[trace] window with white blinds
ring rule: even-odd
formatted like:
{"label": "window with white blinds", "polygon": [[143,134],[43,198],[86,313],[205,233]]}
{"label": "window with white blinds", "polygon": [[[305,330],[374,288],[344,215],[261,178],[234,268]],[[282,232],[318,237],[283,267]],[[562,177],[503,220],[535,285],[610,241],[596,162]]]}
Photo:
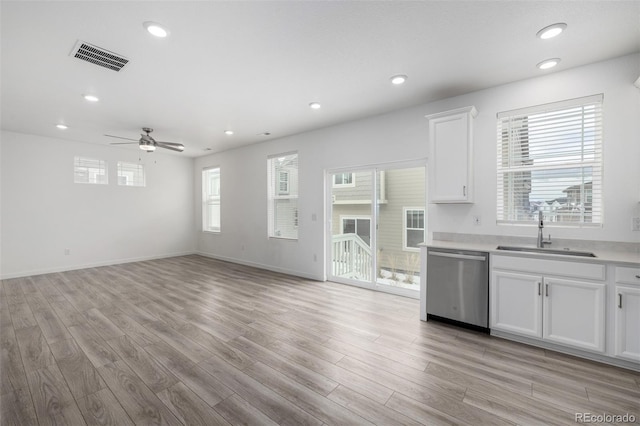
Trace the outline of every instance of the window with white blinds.
{"label": "window with white blinds", "polygon": [[74,183],[101,184],[108,184],[108,170],[106,161],[86,157],[74,156]]}
{"label": "window with white blinds", "polygon": [[547,224],[565,226],[601,226],[603,217],[602,198],[602,94],[506,112],[498,113],[497,136],[497,220],[499,224],[526,224],[535,222],[539,211],[543,212],[544,219]]}
{"label": "window with white blinds", "polygon": [[268,188],[268,236],[277,238],[292,239],[298,239],[298,153],[287,153],[267,158]]}
{"label": "window with white blinds", "polygon": [[221,232],[221,173],[218,167],[204,169],[202,173],[202,187],[203,193],[202,197],[203,203],[203,211],[202,215],[203,223],[203,231],[216,232]]}
{"label": "window with white blinds", "polygon": [[144,165],[138,163],[118,162],[117,165],[117,181],[118,185],[125,186],[130,186],[145,187],[146,185]]}

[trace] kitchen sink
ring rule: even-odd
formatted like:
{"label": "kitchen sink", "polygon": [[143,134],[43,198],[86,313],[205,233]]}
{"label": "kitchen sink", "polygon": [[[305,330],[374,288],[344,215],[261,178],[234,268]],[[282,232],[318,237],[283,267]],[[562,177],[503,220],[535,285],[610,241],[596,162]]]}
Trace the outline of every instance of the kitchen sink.
{"label": "kitchen sink", "polygon": [[572,250],[567,248],[563,249],[535,248],[537,247],[510,246],[498,246],[497,250],[511,251],[522,252],[528,252],[548,254],[563,255],[571,256],[588,257],[596,257],[594,253],[589,252],[579,251]]}

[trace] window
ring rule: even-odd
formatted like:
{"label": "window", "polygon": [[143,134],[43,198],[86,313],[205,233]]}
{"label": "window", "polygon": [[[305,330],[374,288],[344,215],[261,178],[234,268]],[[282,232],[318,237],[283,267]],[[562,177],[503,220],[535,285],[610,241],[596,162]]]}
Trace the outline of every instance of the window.
{"label": "window", "polygon": [[341,217],[342,225],[342,234],[355,234],[362,239],[363,242],[369,247],[371,243],[371,218],[368,216],[363,216],[361,217]]}
{"label": "window", "polygon": [[543,212],[544,220],[548,223],[564,226],[598,226],[602,224],[602,94],[588,97],[506,112],[498,114],[497,137],[497,220],[499,224],[526,224],[535,222],[539,211]]}
{"label": "window", "polygon": [[403,237],[404,242],[403,249],[413,251],[419,251],[418,244],[425,242],[425,210],[416,208],[404,208],[404,233]]}
{"label": "window", "polygon": [[102,160],[95,159],[77,156],[74,156],[74,183],[101,184],[108,184],[108,178],[107,163]]}
{"label": "window", "polygon": [[143,165],[138,163],[118,162],[117,165],[117,169],[118,185],[127,186],[135,186],[142,187],[146,186],[145,178],[145,174]]}
{"label": "window", "polygon": [[355,187],[355,177],[353,173],[338,173],[333,175],[333,187]]}
{"label": "window", "polygon": [[298,239],[298,153],[289,153],[268,158],[267,162],[268,176],[268,233],[269,237],[283,238],[288,239]]}
{"label": "window", "polygon": [[216,232],[220,232],[221,228],[221,194],[220,167],[208,168],[202,171],[202,190],[203,210],[202,214],[203,224],[203,231]]}

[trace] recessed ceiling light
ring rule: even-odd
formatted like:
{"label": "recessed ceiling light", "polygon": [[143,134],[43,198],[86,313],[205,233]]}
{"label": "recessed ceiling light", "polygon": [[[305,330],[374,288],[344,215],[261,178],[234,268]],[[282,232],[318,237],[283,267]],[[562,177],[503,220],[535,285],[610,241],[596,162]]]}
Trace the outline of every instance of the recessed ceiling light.
{"label": "recessed ceiling light", "polygon": [[567,23],[557,23],[546,27],[542,29],[536,34],[538,38],[545,39],[549,39],[554,37],[558,35],[564,31],[567,27]]}
{"label": "recessed ceiling light", "polygon": [[235,133],[231,130],[226,130],[223,132],[227,135],[232,135]]}
{"label": "recessed ceiling light", "polygon": [[548,59],[541,62],[537,64],[537,67],[542,70],[544,70],[552,68],[556,66],[560,62],[560,58],[551,58],[553,59]]}
{"label": "recessed ceiling light", "polygon": [[392,77],[391,77],[390,81],[391,79],[392,84],[396,85],[400,85],[406,82],[406,81],[408,77],[405,75],[396,75]]}
{"label": "recessed ceiling light", "polygon": [[93,95],[86,94],[88,95],[83,95],[83,96],[86,101],[93,102],[98,102],[99,100],[99,99],[97,96]]}
{"label": "recessed ceiling light", "polygon": [[143,27],[151,34],[155,36],[160,38],[164,38],[168,36],[169,32],[165,27],[160,24],[154,22],[148,21],[143,23]]}
{"label": "recessed ceiling light", "polygon": [[321,104],[317,102],[311,102],[309,105],[310,108],[313,109],[319,109],[321,108]]}
{"label": "recessed ceiling light", "polygon": [[55,126],[59,129],[64,130],[68,128],[69,127],[63,124],[58,124]]}

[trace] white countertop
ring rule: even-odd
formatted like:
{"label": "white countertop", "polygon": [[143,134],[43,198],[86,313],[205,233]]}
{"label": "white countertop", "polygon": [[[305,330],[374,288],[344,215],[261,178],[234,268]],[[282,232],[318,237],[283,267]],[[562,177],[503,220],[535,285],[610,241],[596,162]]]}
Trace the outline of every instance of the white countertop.
{"label": "white countertop", "polygon": [[[573,250],[580,251],[588,251],[594,253],[596,257],[571,256],[547,253],[497,250],[498,245],[510,246],[535,247],[532,245],[520,244],[458,241],[436,240],[430,240],[420,245],[427,247],[482,251],[497,254],[511,256],[521,256],[568,260],[593,263],[594,262],[605,262],[629,264],[633,266],[640,266],[640,253],[631,251],[619,251],[607,249],[598,249],[597,244],[594,245],[594,249],[586,249],[581,248]],[[565,249],[561,246],[555,247],[552,245],[551,249]]]}

